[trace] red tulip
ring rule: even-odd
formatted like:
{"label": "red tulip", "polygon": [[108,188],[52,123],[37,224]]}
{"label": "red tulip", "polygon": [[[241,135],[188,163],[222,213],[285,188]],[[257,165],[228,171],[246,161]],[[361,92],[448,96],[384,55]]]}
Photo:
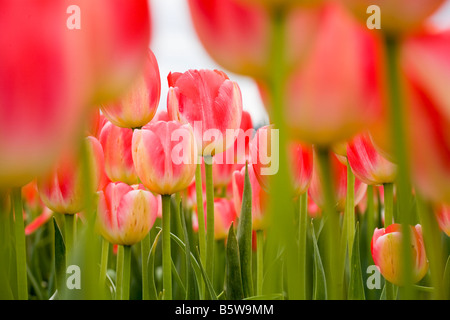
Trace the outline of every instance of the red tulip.
{"label": "red tulip", "polygon": [[[267,210],[268,196],[266,192],[261,188],[251,164],[248,164],[248,171],[252,192],[252,216],[253,230],[262,230],[266,228],[267,222],[265,218],[265,214]],[[233,198],[236,212],[239,217],[241,210],[243,193],[244,189],[245,173],[245,166],[239,171],[235,171],[233,174]]]}
{"label": "red tulip", "polygon": [[139,242],[147,235],[156,220],[158,208],[158,202],[156,197],[150,192],[145,190],[142,185],[136,185],[132,186],[119,182],[112,182],[104,190],[99,192],[99,198],[97,220],[97,227],[102,236],[111,243],[130,246]]}
{"label": "red tulip", "polygon": [[137,78],[130,89],[116,101],[106,104],[101,105],[101,109],[107,119],[117,126],[125,128],[139,128],[151,121],[155,114],[159,103],[161,88],[161,83],[159,69],[156,58],[151,50],[148,50],[148,54],[146,63],[141,75]]}
{"label": "red tulip", "polygon": [[142,182],[150,191],[163,195],[169,195],[187,188],[191,183],[194,177],[196,168],[197,151],[192,128],[188,125],[183,125],[174,121],[165,122],[160,121],[150,123],[141,130],[135,130],[133,134],[132,145],[132,154],[137,174]]}
{"label": "red tulip", "polygon": [[[215,218],[214,223],[214,238],[217,240],[226,239],[228,234],[229,229],[232,223],[235,222],[237,217],[234,202],[231,200],[223,198],[215,198],[214,201],[214,214]],[[206,205],[206,201],[204,201],[205,223],[206,225],[207,221],[206,216],[207,214]],[[198,219],[198,216],[195,218]]]}
{"label": "red tulip", "polygon": [[100,110],[96,108],[91,112],[87,130],[87,135],[90,135],[98,139],[100,139],[100,135],[101,131],[104,126],[108,121],[105,117],[100,111]]}
{"label": "red tulip", "polygon": [[[189,0],[190,11],[195,29],[203,45],[213,59],[225,68],[235,73],[249,75],[254,77],[261,78],[269,75],[272,47],[273,43],[271,38],[272,28],[272,20],[271,13],[262,6],[245,4],[238,0]],[[286,26],[285,41],[288,45],[285,51],[285,61],[290,68],[300,63],[305,52],[314,38],[313,33],[321,16],[317,10],[301,8],[294,8],[287,12],[285,22]]]}
{"label": "red tulip", "polygon": [[53,215],[53,211],[46,207],[44,207],[42,213],[37,217],[29,224],[25,227],[25,235],[29,235],[33,233],[38,229],[44,225],[50,220]]}
{"label": "red tulip", "polygon": [[[242,108],[242,101],[241,92],[237,83],[230,80],[226,74],[217,70],[190,70],[184,73],[170,73],[168,77],[169,87],[169,91],[167,105],[169,117],[173,120],[177,120],[183,123],[189,123],[194,128],[194,132],[197,142],[199,155],[212,155],[222,152],[234,144],[235,137],[232,139],[227,139],[227,130],[235,130],[239,128],[241,122]],[[213,136],[208,137],[209,133]]]}
{"label": "red tulip", "polygon": [[[373,260],[383,276],[390,282],[397,285],[402,285],[404,281],[403,273],[402,246],[402,234],[401,225],[397,224],[393,224],[384,229],[375,229],[371,245],[371,249]],[[428,270],[428,263],[425,250],[422,233],[422,229],[419,224],[414,227],[411,226],[411,248],[413,265],[411,266],[414,284],[424,277]]]}
{"label": "red tulip", "polygon": [[[88,196],[83,177],[84,173],[82,162],[77,154],[72,150],[65,153],[51,172],[45,176],[38,179],[38,188],[41,199],[48,208],[55,212],[65,214],[75,214],[83,210]],[[104,162],[104,157],[102,147],[98,140],[93,137],[89,137],[85,139],[88,146],[89,168],[90,176],[86,177],[91,185],[91,191],[95,192],[98,190],[102,177]]]}
{"label": "red tulip", "polygon": [[[345,207],[347,190],[347,166],[340,162],[334,153],[330,155],[330,156],[333,185],[335,204],[336,211],[340,212],[344,211]],[[323,189],[321,185],[320,176],[318,171],[319,166],[314,162],[313,174],[309,190],[309,195],[318,206],[322,208],[324,207],[325,203],[323,196]],[[354,198],[356,207],[362,199],[367,189],[367,185],[356,178],[355,181],[355,194]]]}
{"label": "red tulip", "polygon": [[440,227],[443,232],[445,232],[450,238],[450,206],[448,205],[439,205],[435,211],[436,217]]}
{"label": "red tulip", "polygon": [[397,170],[397,166],[378,153],[373,145],[372,140],[369,134],[362,134],[355,137],[347,146],[347,155],[350,166],[353,172],[358,179],[369,185],[380,185],[386,183],[392,183],[395,181]]}
{"label": "red tulip", "polygon": [[134,166],[132,154],[132,144],[133,130],[131,129],[118,127],[109,122],[103,127],[100,136],[100,142],[103,147],[105,162],[105,171],[110,180],[116,182],[123,182],[131,185],[140,183]]}
{"label": "red tulip", "polygon": [[291,168],[291,175],[293,178],[294,191],[295,195],[300,195],[307,192],[309,186],[312,178],[313,166],[313,152],[312,147],[295,142],[291,142],[289,145],[289,152]]}

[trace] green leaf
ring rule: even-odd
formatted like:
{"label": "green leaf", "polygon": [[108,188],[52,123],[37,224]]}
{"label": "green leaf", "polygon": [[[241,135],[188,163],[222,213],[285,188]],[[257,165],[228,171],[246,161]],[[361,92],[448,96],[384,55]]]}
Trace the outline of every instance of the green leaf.
{"label": "green leaf", "polygon": [[314,226],[311,222],[311,231],[313,240],[314,256],[314,271],[313,276],[314,280],[313,291],[313,300],[326,300],[327,298],[326,278],[325,273],[320,254],[314,229]]}
{"label": "green leaf", "polygon": [[233,222],[230,227],[227,240],[226,253],[226,295],[228,299],[233,300],[241,300],[244,298],[244,294],[241,273],[241,269],[239,253],[239,248],[238,244],[234,230]]}
{"label": "green leaf", "polygon": [[160,230],[156,236],[152,245],[149,256],[147,262],[149,273],[148,283],[150,287],[149,294],[150,301],[151,300],[158,300],[158,296],[156,288],[154,272],[155,258],[155,254],[158,241],[160,236],[161,236],[162,230]]}
{"label": "green leaf", "polygon": [[242,201],[241,212],[239,217],[239,221],[237,233],[237,239],[239,250],[242,282],[244,291],[244,297],[248,297],[253,296],[253,292],[252,257],[252,211],[251,213],[252,205],[252,193],[248,170],[248,163],[246,163],[244,187]]}
{"label": "green leaf", "polygon": [[447,288],[446,297],[449,298],[450,298],[450,255],[447,260],[445,269],[444,273],[444,277],[443,281],[444,281],[443,287],[446,288]]}
{"label": "green leaf", "polygon": [[186,219],[184,211],[180,201],[180,210],[182,223],[182,227],[185,240],[185,249],[186,275],[186,299],[189,300],[198,299],[198,288],[197,288],[194,276],[194,271],[192,267],[190,257],[191,253],[190,248],[189,236],[186,224]]}
{"label": "green leaf", "polygon": [[61,282],[66,271],[66,258],[65,245],[61,231],[57,223],[55,218],[53,216],[54,232],[54,255],[55,267],[56,287],[60,290]]}
{"label": "green leaf", "polygon": [[243,299],[244,300],[283,300],[284,297],[282,293],[277,293],[279,294],[270,294],[266,295],[254,296]]}
{"label": "green leaf", "polygon": [[[215,292],[212,284],[200,260],[198,265],[199,265],[201,273],[205,282],[207,291],[211,300],[218,300],[217,296]],[[200,256],[200,254],[201,253],[197,252],[198,256]],[[197,250],[198,252],[198,248],[197,246]]]}
{"label": "green leaf", "polygon": [[363,281],[360,258],[359,237],[359,222],[357,222],[353,244],[351,261],[350,272],[350,280],[348,296],[348,300],[365,300],[364,286]]}

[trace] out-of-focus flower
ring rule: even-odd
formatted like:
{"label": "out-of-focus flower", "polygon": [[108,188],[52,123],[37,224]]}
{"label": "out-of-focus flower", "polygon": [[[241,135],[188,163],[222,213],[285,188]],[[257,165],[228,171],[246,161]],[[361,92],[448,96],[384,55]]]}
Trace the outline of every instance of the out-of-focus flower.
{"label": "out-of-focus flower", "polygon": [[[246,4],[238,0],[188,0],[193,23],[196,31],[203,45],[212,58],[229,71],[259,78],[263,78],[269,75],[273,42],[271,37],[272,29],[272,20],[271,11],[259,5]],[[314,32],[321,18],[319,10],[306,8],[293,8],[286,11],[285,24],[285,42],[287,46],[284,60],[290,69],[302,62],[304,56],[314,39]]]}
{"label": "out-of-focus flower", "polygon": [[251,4],[255,4],[264,5],[269,8],[279,7],[296,6],[314,5],[318,5],[323,1],[321,0],[237,0],[238,2]]}
{"label": "out-of-focus flower", "polygon": [[153,122],[162,121],[170,121],[170,119],[167,111],[163,110],[159,111],[158,111],[152,120]]}
{"label": "out-of-focus flower", "polygon": [[293,178],[294,194],[298,196],[299,195],[307,192],[309,186],[312,178],[313,166],[313,152],[312,147],[296,142],[291,142],[288,147],[289,148],[289,152],[291,168],[291,173]]}
{"label": "out-of-focus flower", "polygon": [[22,193],[22,198],[26,205],[32,212],[36,212],[42,208],[42,202],[40,198],[37,185],[37,181],[33,180],[21,189]]}
{"label": "out-of-focus flower", "polygon": [[[345,208],[347,189],[347,166],[340,162],[334,153],[330,153],[330,157],[333,187],[336,212],[343,212]],[[314,161],[313,173],[311,183],[309,189],[309,195],[319,207],[323,208],[325,204],[323,189],[321,184],[318,164]],[[354,194],[355,207],[362,200],[368,186],[355,177],[355,196]]]}
{"label": "out-of-focus flower", "polygon": [[348,161],[353,172],[358,179],[369,185],[380,185],[386,183],[393,183],[396,177],[397,170],[397,166],[378,153],[373,145],[371,138],[369,134],[360,134],[350,141],[347,147],[347,153]]}
{"label": "out-of-focus flower", "polygon": [[141,181],[150,191],[163,195],[169,195],[187,188],[191,183],[194,177],[196,168],[197,149],[192,128],[188,125],[183,125],[175,121],[164,122],[163,120],[158,122],[151,122],[142,129],[134,131],[132,142],[132,153],[133,159],[137,173]]}
{"label": "out-of-focus flower", "polygon": [[343,3],[353,11],[357,17],[366,23],[369,16],[367,9],[374,5],[379,6],[381,17],[381,31],[386,33],[395,35],[409,33],[416,31],[423,25],[424,21],[428,18],[441,7],[445,0],[417,0],[413,2],[406,0],[340,0]]}
{"label": "out-of-focus flower", "polygon": [[[399,224],[393,224],[384,229],[380,229],[376,228],[372,239],[371,248],[372,256],[375,264],[378,268],[385,279],[394,284],[398,285],[402,285],[404,281],[403,270],[402,247],[402,226]],[[419,224],[414,227],[410,226],[411,230],[411,236],[410,240],[411,244],[412,262],[411,268],[413,276],[414,283],[418,282],[424,277],[428,270],[428,261],[426,256],[422,233],[422,229]]]}
{"label": "out-of-focus flower", "polygon": [[45,206],[41,214],[37,217],[29,224],[25,227],[25,235],[29,235],[33,233],[49,221],[53,215],[53,211],[46,207]]}
{"label": "out-of-focus flower", "polygon": [[[75,214],[83,210],[88,196],[83,177],[84,173],[82,162],[77,152],[69,149],[61,158],[50,173],[38,179],[38,188],[41,199],[48,208],[55,212],[63,214]],[[86,138],[87,148],[87,154],[89,161],[89,170],[90,176],[86,177],[91,185],[90,191],[95,192],[98,190],[102,177],[104,162],[104,157],[102,147],[98,140],[91,136]]]}
{"label": "out-of-focus flower", "polygon": [[97,220],[97,228],[100,234],[111,243],[130,246],[142,240],[148,233],[156,220],[158,208],[158,199],[150,192],[145,190],[143,185],[136,185],[130,186],[124,183],[118,182],[111,182],[103,191],[99,191],[99,196]]}
{"label": "out-of-focus flower", "polygon": [[151,50],[148,50],[148,54],[146,63],[140,76],[135,81],[130,89],[116,101],[101,105],[101,109],[107,119],[115,125],[124,128],[140,128],[151,121],[155,114],[159,103],[161,90],[161,82],[158,64],[156,58]]}
{"label": "out-of-focus flower", "polygon": [[[214,201],[214,214],[215,218],[214,223],[214,236],[216,240],[226,239],[228,234],[229,229],[231,225],[235,221],[237,217],[233,200],[222,198],[215,198]],[[207,213],[206,206],[206,201],[204,201],[205,223],[206,225],[207,221],[206,217]]]}
{"label": "out-of-focus flower", "polygon": [[444,232],[450,237],[450,205],[446,205],[442,204],[444,205],[439,205],[435,210],[435,212],[436,218],[441,229]]}
{"label": "out-of-focus flower", "polygon": [[131,129],[118,127],[109,122],[102,129],[99,140],[103,147],[105,163],[105,171],[110,180],[116,182],[123,182],[131,185],[140,183],[134,166],[132,154],[132,144],[133,130]]}
{"label": "out-of-focus flower", "polygon": [[[190,70],[184,73],[170,73],[168,77],[169,89],[167,104],[168,112],[170,119],[179,121],[182,123],[188,123],[194,128],[194,132],[197,142],[199,155],[213,155],[224,151],[228,148],[233,145],[236,137],[227,139],[226,129],[235,130],[240,127],[242,111],[242,99],[241,92],[237,83],[230,80],[225,73],[217,70]],[[215,136],[219,134],[222,136]]]}
{"label": "out-of-focus flower", "polygon": [[100,134],[102,129],[104,126],[108,121],[98,108],[94,108],[91,112],[88,124],[87,133],[87,135],[90,135],[98,139],[100,138]]}
{"label": "out-of-focus flower", "polygon": [[[267,222],[265,218],[265,214],[267,210],[268,199],[268,195],[260,185],[254,172],[252,164],[248,164],[248,170],[249,178],[251,186],[252,202],[252,223],[253,230],[264,230],[267,225]],[[245,176],[245,166],[239,171],[235,171],[233,174],[233,199],[237,215],[239,216],[241,212],[242,201],[244,188]]]}

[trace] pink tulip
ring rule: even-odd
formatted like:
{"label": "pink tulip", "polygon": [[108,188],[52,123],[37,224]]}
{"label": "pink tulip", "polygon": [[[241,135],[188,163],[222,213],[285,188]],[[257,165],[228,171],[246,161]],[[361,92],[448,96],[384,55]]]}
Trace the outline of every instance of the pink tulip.
{"label": "pink tulip", "polygon": [[158,202],[156,197],[150,192],[145,190],[143,185],[136,185],[130,186],[124,183],[118,182],[112,182],[104,190],[99,192],[99,197],[97,221],[97,227],[100,233],[105,239],[114,244],[125,245],[130,246],[139,242],[147,235],[156,220],[158,208]]}
{"label": "pink tulip", "polygon": [[100,139],[100,135],[101,131],[104,126],[108,121],[105,117],[100,111],[100,110],[96,108],[91,112],[90,116],[87,131],[87,135],[93,136],[94,137],[98,139]]}
{"label": "pink tulip", "polygon": [[377,5],[379,7],[381,14],[381,30],[386,33],[391,34],[399,34],[410,33],[417,30],[424,22],[428,18],[441,7],[445,0],[417,0],[412,3],[407,0],[340,0],[347,6],[365,23],[370,16],[367,12],[368,8],[373,5]]}
{"label": "pink tulip", "polygon": [[353,172],[358,179],[369,185],[380,185],[386,183],[392,183],[395,181],[397,170],[397,166],[378,153],[373,145],[372,140],[369,134],[360,134],[353,139],[347,146],[347,155],[350,166]]}
{"label": "pink tulip", "polygon": [[294,190],[295,195],[300,195],[304,193],[308,190],[312,177],[313,167],[313,152],[312,147],[296,142],[291,142],[289,145],[289,152],[291,168],[291,174],[293,182]]}
{"label": "pink tulip", "polygon": [[[304,64],[292,73],[287,81],[285,97],[286,106],[284,110],[286,123],[293,137],[305,142],[322,146],[330,146],[348,139],[369,125],[379,116],[381,107],[380,87],[380,68],[376,65],[380,60],[379,44],[375,37],[356,22],[339,6],[334,2],[325,6],[319,30],[315,33],[316,41]],[[267,95],[267,84],[259,83],[264,95]]]}
{"label": "pink tulip", "polygon": [[[50,173],[45,176],[38,179],[38,188],[41,199],[48,208],[55,212],[65,214],[75,214],[83,210],[88,196],[83,177],[84,173],[82,162],[77,154],[72,150],[65,153]],[[93,192],[97,191],[101,182],[104,163],[104,157],[102,147],[98,140],[93,137],[87,137],[86,142],[88,147],[89,167],[90,176],[86,177],[91,185],[91,189]]]}
{"label": "pink tulip", "polygon": [[[231,200],[223,198],[215,198],[214,201],[214,213],[215,217],[214,224],[214,239],[219,240],[226,239],[228,234],[229,229],[232,223],[235,222],[237,217],[234,202]],[[206,201],[204,201],[205,223],[207,223],[206,214],[207,213],[206,206]]]}
{"label": "pink tulip", "polygon": [[[270,74],[270,65],[273,42],[271,38],[272,28],[272,19],[270,11],[263,7],[258,5],[245,4],[238,0],[189,0],[190,11],[195,29],[203,45],[212,58],[225,68],[235,73],[248,75],[259,78],[264,78]],[[302,8],[294,8],[286,13],[285,41],[287,45],[285,59],[287,66],[291,68],[300,63],[310,45],[314,39],[314,32],[320,19],[318,10]]]}
{"label": "pink tulip", "polygon": [[92,76],[82,53],[78,51],[80,42],[76,34],[66,28],[66,12],[67,4],[60,1],[44,0],[40,1],[25,0],[21,1],[1,1],[0,7],[0,53],[0,186],[7,187],[23,186],[35,176],[48,170],[66,145],[74,142],[75,137],[80,133],[83,115],[89,99]]}
{"label": "pink tulip", "polygon": [[[241,122],[242,108],[242,101],[241,92],[237,83],[230,80],[226,74],[217,70],[190,70],[184,73],[170,73],[168,77],[169,87],[169,91],[167,105],[169,117],[173,120],[177,120],[183,123],[189,123],[194,128],[194,132],[197,142],[199,155],[212,155],[222,152],[234,144],[235,137],[232,139],[227,139],[226,129],[235,130],[239,128]],[[212,137],[207,136],[212,133]]]}
{"label": "pink tulip", "polygon": [[41,210],[43,206],[43,204],[40,198],[38,190],[37,183],[36,179],[35,179],[21,188],[22,198],[28,209],[33,212],[36,212]]}
{"label": "pink tulip", "polygon": [[442,231],[445,232],[450,238],[450,206],[448,205],[439,205],[435,211],[436,218]]}
{"label": "pink tulip", "polygon": [[133,130],[131,129],[118,127],[109,122],[103,127],[100,136],[100,143],[102,144],[105,158],[105,171],[110,180],[116,182],[123,182],[131,185],[140,183],[134,166],[132,154],[132,144]]}
{"label": "pink tulip", "polygon": [[192,129],[189,125],[183,125],[174,121],[165,122],[161,121],[159,122],[152,122],[147,125],[141,130],[135,130],[133,134],[132,145],[132,154],[137,174],[142,182],[150,191],[163,195],[169,195],[187,188],[191,183],[194,177],[196,168],[197,151],[194,136]]}
{"label": "pink tulip", "polygon": [[41,214],[37,217],[29,224],[25,227],[25,235],[29,235],[33,233],[48,222],[51,218],[53,215],[53,213],[49,208],[45,207],[44,208]]}
{"label": "pink tulip", "polygon": [[[333,185],[336,212],[343,212],[345,208],[347,189],[347,166],[341,163],[338,159],[335,154],[331,154],[330,156]],[[323,208],[325,204],[325,201],[323,193],[323,189],[321,185],[319,172],[318,171],[319,165],[314,161],[313,175],[309,189],[309,195],[319,207]],[[367,185],[356,178],[355,181],[355,194],[354,198],[356,207],[362,199],[367,189]]]}
{"label": "pink tulip", "polygon": [[[248,164],[248,171],[252,192],[252,216],[253,230],[262,230],[266,228],[267,222],[265,218],[265,214],[267,210],[268,200],[268,196],[266,192],[261,188],[251,164]],[[239,171],[235,171],[233,174],[233,199],[236,212],[238,216],[240,215],[244,188],[245,174],[245,166]]]}
{"label": "pink tulip", "polygon": [[[401,225],[397,224],[393,224],[384,229],[375,229],[371,245],[371,250],[373,259],[376,265],[385,279],[394,284],[398,285],[402,285],[404,281],[403,276],[402,244],[402,234]],[[411,248],[413,265],[411,266],[414,284],[424,277],[428,270],[428,261],[426,256],[422,233],[422,229],[419,224],[414,227],[411,226]]]}
{"label": "pink tulip", "polygon": [[130,89],[116,101],[106,104],[101,105],[101,109],[107,119],[115,125],[124,128],[139,128],[151,121],[155,114],[159,103],[161,88],[161,83],[158,64],[156,58],[151,50],[148,50],[148,54],[145,66],[140,76],[135,81]]}
{"label": "pink tulip", "polygon": [[167,111],[163,110],[159,111],[158,111],[152,120],[153,122],[162,121],[170,121],[170,119]]}

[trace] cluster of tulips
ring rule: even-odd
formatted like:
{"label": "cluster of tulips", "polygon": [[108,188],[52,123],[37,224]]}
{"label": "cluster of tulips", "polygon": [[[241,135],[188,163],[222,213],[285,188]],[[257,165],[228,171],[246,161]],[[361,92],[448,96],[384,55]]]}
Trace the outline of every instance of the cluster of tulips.
{"label": "cluster of tulips", "polygon": [[[0,3],[0,30],[0,57],[0,299],[8,299],[306,299],[450,299],[450,131],[450,30],[440,30],[428,20],[445,0],[416,0],[413,5],[403,0],[187,0],[195,30],[210,56],[225,70],[183,70],[167,75],[168,92],[163,110],[159,110],[162,83],[157,58],[151,50],[151,12],[148,0],[72,0],[82,14],[82,29],[66,29],[66,4],[52,0],[9,0]],[[243,95],[238,84],[227,75],[228,71],[255,79],[271,122],[256,129],[249,113],[243,109]],[[382,15],[381,31],[366,28],[367,6],[379,4]],[[375,265],[375,275],[365,272]]]}

